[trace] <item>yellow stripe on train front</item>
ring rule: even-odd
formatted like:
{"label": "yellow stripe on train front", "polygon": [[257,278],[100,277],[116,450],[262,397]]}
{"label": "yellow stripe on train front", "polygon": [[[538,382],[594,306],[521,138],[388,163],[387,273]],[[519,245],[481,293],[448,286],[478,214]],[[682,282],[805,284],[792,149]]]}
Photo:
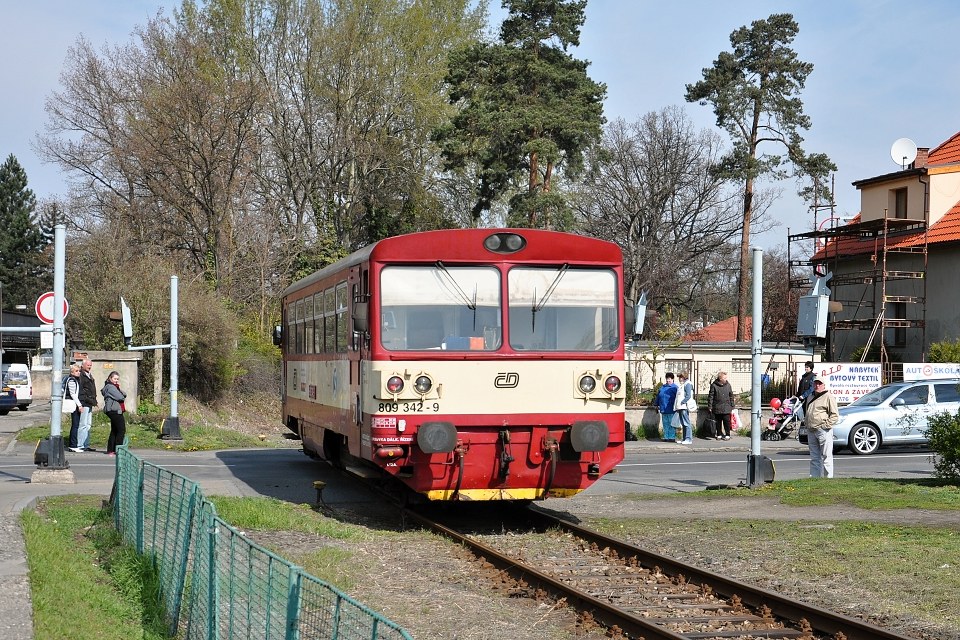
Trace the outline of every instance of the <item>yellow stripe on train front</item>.
{"label": "yellow stripe on train front", "polygon": [[[543,488],[518,488],[516,489],[481,489],[461,490],[457,495],[457,499],[464,501],[520,500],[540,500],[545,498]],[[443,501],[452,499],[454,491],[450,490],[433,490],[423,493],[427,498],[434,501]],[[548,494],[549,497],[558,498],[572,497],[583,490],[582,489],[551,489]]]}

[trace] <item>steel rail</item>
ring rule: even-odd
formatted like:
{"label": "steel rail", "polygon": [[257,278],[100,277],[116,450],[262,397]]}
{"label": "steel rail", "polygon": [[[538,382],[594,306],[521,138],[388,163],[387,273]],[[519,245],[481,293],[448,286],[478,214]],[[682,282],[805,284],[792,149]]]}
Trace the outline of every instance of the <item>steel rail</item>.
{"label": "steel rail", "polygon": [[650,640],[688,640],[689,636],[674,633],[618,608],[585,592],[575,588],[521,563],[474,539],[421,514],[407,510],[406,515],[426,528],[462,544],[500,570],[508,573],[515,579],[540,588],[568,601],[578,610],[589,611],[592,616],[608,628],[618,627],[632,637]]}
{"label": "steel rail", "polygon": [[843,633],[848,640],[917,640],[912,637],[899,634],[870,624],[864,621],[827,610],[763,588],[749,585],[730,578],[662,555],[647,551],[623,541],[580,526],[558,517],[544,512],[534,506],[529,509],[539,521],[540,526],[559,528],[602,547],[607,547],[624,558],[634,558],[643,566],[648,568],[659,567],[665,574],[674,576],[683,575],[688,582],[709,586],[714,592],[726,597],[738,596],[743,603],[754,609],[767,606],[776,617],[794,622],[806,619],[816,632],[828,634]]}

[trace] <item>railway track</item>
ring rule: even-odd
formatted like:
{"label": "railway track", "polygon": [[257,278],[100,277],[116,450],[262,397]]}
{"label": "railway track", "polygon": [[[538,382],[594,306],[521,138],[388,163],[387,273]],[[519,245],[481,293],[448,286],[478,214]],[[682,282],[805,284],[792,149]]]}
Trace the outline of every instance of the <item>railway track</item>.
{"label": "railway track", "polygon": [[[805,640],[914,640],[855,619],[659,555],[558,518],[532,507],[519,512],[511,512],[509,520],[491,522],[488,516],[483,526],[461,512],[432,516],[425,510],[406,510],[406,518],[464,545],[511,581],[513,591],[535,598],[549,597],[575,608],[583,619],[595,621],[608,629],[611,637],[650,640],[799,638]],[[540,531],[544,536],[532,541],[516,532]]]}

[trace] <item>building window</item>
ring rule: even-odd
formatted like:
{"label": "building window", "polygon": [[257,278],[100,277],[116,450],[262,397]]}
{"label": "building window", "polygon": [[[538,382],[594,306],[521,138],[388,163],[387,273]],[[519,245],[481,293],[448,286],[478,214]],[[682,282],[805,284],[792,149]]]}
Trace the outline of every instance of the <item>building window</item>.
{"label": "building window", "polygon": [[667,359],[665,362],[666,371],[672,372],[676,375],[680,373],[684,373],[688,376],[688,380],[692,378],[692,360],[671,360]]}
{"label": "building window", "polygon": [[895,189],[893,193],[894,197],[894,208],[895,218],[900,219],[907,219],[907,188]]}

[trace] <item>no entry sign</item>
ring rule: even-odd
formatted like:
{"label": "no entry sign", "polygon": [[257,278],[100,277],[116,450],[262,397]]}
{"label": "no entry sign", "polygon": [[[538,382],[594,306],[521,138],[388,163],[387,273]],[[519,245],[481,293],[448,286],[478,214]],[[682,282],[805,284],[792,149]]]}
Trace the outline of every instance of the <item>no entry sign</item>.
{"label": "no entry sign", "polygon": [[[52,324],[54,321],[54,292],[48,292],[41,295],[36,302],[35,307],[36,314],[39,320],[46,324]],[[65,319],[69,310],[69,304],[64,297],[63,304],[63,315]]]}

